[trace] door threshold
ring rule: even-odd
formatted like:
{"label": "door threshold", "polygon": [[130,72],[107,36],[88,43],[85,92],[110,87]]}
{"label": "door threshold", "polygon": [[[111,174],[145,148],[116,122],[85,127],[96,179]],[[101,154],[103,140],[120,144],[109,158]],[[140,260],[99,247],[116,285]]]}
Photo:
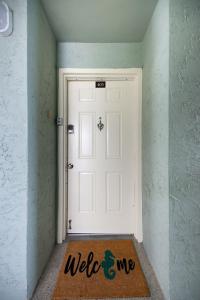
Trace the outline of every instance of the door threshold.
{"label": "door threshold", "polygon": [[66,240],[66,241],[77,240],[117,240],[121,239],[124,240],[128,239],[132,240],[134,239],[134,235],[132,234],[73,234],[71,233],[67,235]]}

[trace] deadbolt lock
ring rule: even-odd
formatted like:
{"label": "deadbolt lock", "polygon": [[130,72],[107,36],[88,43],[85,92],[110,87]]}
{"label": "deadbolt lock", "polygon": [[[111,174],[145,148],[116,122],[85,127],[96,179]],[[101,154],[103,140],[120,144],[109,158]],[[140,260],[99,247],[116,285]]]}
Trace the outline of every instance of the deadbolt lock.
{"label": "deadbolt lock", "polygon": [[73,169],[74,165],[72,163],[68,163],[67,165],[68,169]]}
{"label": "deadbolt lock", "polygon": [[74,134],[74,125],[70,124],[67,125],[68,134]]}

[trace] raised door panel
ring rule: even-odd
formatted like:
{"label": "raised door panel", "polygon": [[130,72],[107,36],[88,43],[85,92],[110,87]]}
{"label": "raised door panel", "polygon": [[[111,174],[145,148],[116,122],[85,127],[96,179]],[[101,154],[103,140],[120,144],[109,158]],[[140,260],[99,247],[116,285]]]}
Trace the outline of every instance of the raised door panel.
{"label": "raised door panel", "polygon": [[95,156],[95,134],[94,130],[95,118],[95,113],[85,112],[83,113],[79,113],[79,158],[94,158]]}
{"label": "raised door panel", "polygon": [[119,159],[121,158],[122,146],[122,132],[121,128],[122,124],[122,116],[120,112],[107,112],[106,115],[106,158],[109,159],[114,159],[118,158]]}
{"label": "raised door panel", "polygon": [[106,206],[107,212],[120,212],[122,205],[122,175],[118,173],[107,173],[106,176]]}
{"label": "raised door panel", "polygon": [[82,214],[82,212],[87,213],[93,212],[95,208],[95,173],[87,172],[80,172],[79,175],[79,210]]}
{"label": "raised door panel", "polygon": [[119,88],[110,88],[112,87],[106,89],[106,101],[109,103],[116,103],[120,102],[121,98],[121,89]]}
{"label": "raised door panel", "polygon": [[82,102],[94,102],[95,100],[95,90],[96,89],[92,88],[83,87],[79,89],[79,101]]}

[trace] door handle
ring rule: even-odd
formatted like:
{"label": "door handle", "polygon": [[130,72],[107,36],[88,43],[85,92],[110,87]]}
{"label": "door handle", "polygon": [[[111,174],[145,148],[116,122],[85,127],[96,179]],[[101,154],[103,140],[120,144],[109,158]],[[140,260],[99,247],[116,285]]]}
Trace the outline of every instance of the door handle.
{"label": "door handle", "polygon": [[68,169],[73,169],[74,165],[72,163],[68,163],[67,165]]}

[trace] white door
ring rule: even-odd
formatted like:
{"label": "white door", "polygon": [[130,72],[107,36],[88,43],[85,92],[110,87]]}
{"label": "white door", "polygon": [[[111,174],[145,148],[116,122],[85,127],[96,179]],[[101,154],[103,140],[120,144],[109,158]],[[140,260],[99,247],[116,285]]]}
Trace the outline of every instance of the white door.
{"label": "white door", "polygon": [[[68,162],[74,168],[68,169],[68,233],[118,234],[130,234],[134,233],[136,221],[135,199],[134,194],[138,174],[136,169],[137,133],[138,120],[136,95],[133,81],[106,81],[106,88],[96,88],[95,81],[68,81],[68,124],[74,125],[74,133],[68,133]],[[100,128],[101,123],[103,128]]]}

